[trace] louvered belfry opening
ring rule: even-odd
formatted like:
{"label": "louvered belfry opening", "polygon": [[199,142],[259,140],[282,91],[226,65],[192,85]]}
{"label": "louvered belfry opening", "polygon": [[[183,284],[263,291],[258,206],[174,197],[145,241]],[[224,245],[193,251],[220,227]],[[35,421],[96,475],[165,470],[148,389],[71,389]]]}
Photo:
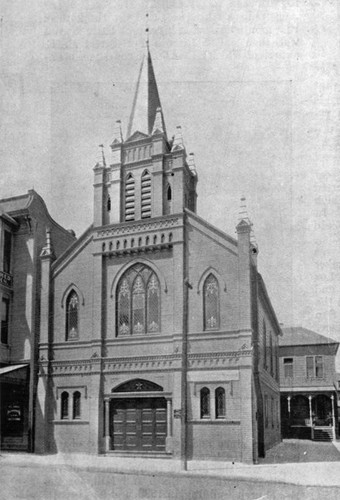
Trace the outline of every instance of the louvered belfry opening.
{"label": "louvered belfry opening", "polygon": [[125,220],[128,221],[135,220],[135,182],[133,177],[130,173],[126,178],[125,189]]}
{"label": "louvered belfry opening", "polygon": [[148,171],[147,170],[142,174],[141,183],[141,217],[142,219],[151,217],[151,177]]}

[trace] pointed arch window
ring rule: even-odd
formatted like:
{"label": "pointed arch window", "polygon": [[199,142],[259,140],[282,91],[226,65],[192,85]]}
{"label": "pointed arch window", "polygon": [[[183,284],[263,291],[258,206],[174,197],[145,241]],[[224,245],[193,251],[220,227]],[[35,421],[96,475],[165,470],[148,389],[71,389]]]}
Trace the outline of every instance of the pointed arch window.
{"label": "pointed arch window", "polygon": [[141,180],[141,217],[142,219],[151,217],[151,178],[150,173],[146,170],[145,170],[142,175]]}
{"label": "pointed arch window", "polygon": [[219,329],[219,289],[218,282],[216,278],[213,274],[209,274],[204,283],[203,289],[204,303],[204,330]]}
{"label": "pointed arch window", "polygon": [[215,415],[217,419],[220,418],[225,418],[226,413],[225,404],[225,392],[224,388],[220,387],[218,387],[215,391]]}
{"label": "pointed arch window", "polygon": [[73,395],[73,419],[80,419],[81,415],[81,394],[79,391],[75,391]]}
{"label": "pointed arch window", "polygon": [[61,395],[61,419],[68,419],[69,417],[69,396],[68,392],[64,391]]}
{"label": "pointed arch window", "polygon": [[168,185],[167,190],[167,201],[171,201],[172,199],[172,192],[171,187],[172,186]]}
{"label": "pointed arch window", "polygon": [[202,419],[205,418],[209,418],[210,416],[210,390],[206,387],[205,387],[200,390],[200,416]]}
{"label": "pointed arch window", "polygon": [[66,340],[75,340],[79,338],[79,300],[78,295],[73,289],[69,294],[66,303]]}
{"label": "pointed arch window", "polygon": [[121,278],[118,284],[116,293],[117,327],[116,336],[145,334],[148,333],[156,333],[160,331],[160,288],[159,281],[155,273],[149,267],[142,264],[136,264],[128,269]]}
{"label": "pointed arch window", "polygon": [[127,221],[134,220],[135,218],[135,182],[133,177],[132,174],[129,174],[126,179],[125,186],[125,220]]}

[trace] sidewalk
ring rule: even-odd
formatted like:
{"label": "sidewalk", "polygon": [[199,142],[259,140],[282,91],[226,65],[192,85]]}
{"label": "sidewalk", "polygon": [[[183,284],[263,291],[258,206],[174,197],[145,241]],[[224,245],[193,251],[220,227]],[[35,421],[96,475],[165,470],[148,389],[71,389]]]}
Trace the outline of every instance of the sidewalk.
{"label": "sidewalk", "polygon": [[[215,477],[229,479],[249,480],[269,482],[280,482],[298,485],[311,486],[340,486],[340,461],[333,461],[294,463],[282,463],[251,465],[230,462],[200,461],[193,460],[188,462],[186,472],[182,468],[181,461],[172,459],[134,458],[100,456],[81,454],[36,455],[32,454],[2,452],[0,456],[0,470],[2,465],[14,465],[18,467],[32,466],[37,467],[61,467],[86,470],[90,472],[115,472],[123,474],[137,474],[148,475],[153,474],[203,476]],[[339,443],[336,448],[340,448]]]}

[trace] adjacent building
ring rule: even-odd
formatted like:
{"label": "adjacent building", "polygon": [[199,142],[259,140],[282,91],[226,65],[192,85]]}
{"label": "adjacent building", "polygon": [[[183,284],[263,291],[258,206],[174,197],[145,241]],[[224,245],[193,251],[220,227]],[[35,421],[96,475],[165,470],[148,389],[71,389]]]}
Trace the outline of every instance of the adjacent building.
{"label": "adjacent building", "polygon": [[197,178],[194,156],[187,154],[179,126],[172,140],[168,137],[150,53],[148,49],[141,66],[126,137],[117,121],[111,148],[111,157],[109,161],[104,154],[94,168],[94,218],[91,227],[61,255],[57,251],[57,235],[51,234],[41,255],[41,284],[39,314],[40,333],[35,445],[38,452],[78,452],[219,459],[253,462],[280,439],[278,340],[280,328],[263,281],[257,269],[257,247],[250,240],[251,224],[246,215],[238,222],[236,239],[209,224],[196,214]]}
{"label": "adjacent building", "polygon": [[339,342],[302,327],[284,328],[279,347],[280,365],[281,420],[282,426],[282,438],[290,437],[319,440],[331,440],[336,438],[338,417],[337,406],[337,378],[335,360],[339,345]]}
{"label": "adjacent building", "polygon": [[32,450],[34,441],[34,418],[37,369],[38,344],[40,328],[40,254],[46,242],[46,234],[53,239],[55,255],[59,256],[75,239],[74,235],[62,228],[51,218],[41,197],[31,189],[27,194],[0,200],[0,301],[1,305],[0,378],[0,427],[1,449]]}

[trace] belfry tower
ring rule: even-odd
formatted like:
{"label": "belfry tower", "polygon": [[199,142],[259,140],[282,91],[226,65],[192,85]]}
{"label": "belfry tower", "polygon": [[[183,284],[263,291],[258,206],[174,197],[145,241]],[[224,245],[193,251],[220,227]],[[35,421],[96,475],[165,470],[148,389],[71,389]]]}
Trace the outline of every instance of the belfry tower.
{"label": "belfry tower", "polygon": [[185,207],[196,213],[196,190],[197,178],[193,155],[187,156],[182,137],[181,127],[177,127],[176,133],[171,140],[168,139],[150,52],[147,46],[147,53],[141,62],[125,140],[122,131],[121,122],[117,121],[111,148],[112,154],[110,164],[107,164],[103,154],[94,169],[94,227],[115,223],[134,221],[182,212]]}

